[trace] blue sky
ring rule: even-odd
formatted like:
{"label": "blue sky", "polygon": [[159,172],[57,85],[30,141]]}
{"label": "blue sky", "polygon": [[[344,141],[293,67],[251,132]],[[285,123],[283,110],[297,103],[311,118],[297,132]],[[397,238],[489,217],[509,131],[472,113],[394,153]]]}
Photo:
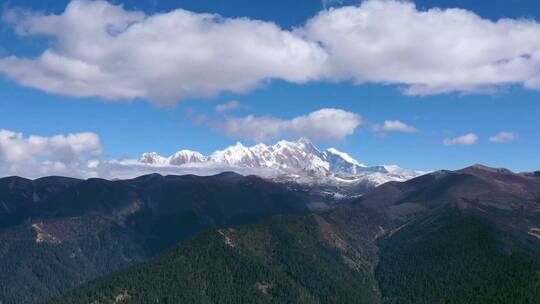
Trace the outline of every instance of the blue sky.
{"label": "blue sky", "polygon": [[[361,82],[356,71],[345,71],[350,78],[332,75],[312,80],[303,74],[292,80],[285,76],[272,77],[232,92],[226,89],[207,96],[174,95],[164,101],[152,91],[143,97],[127,98],[123,95],[97,96],[47,87],[50,82],[57,79],[40,79],[44,84],[30,85],[2,69],[0,65],[0,129],[45,137],[61,134],[92,132],[99,136],[102,148],[100,157],[113,159],[127,157],[138,157],[142,152],[155,151],[167,156],[181,149],[192,149],[206,154],[239,141],[252,145],[257,141],[237,132],[223,132],[221,122],[248,116],[288,120],[327,108],[338,109],[360,116],[363,123],[342,138],[314,140],[322,148],[333,146],[368,164],[396,164],[403,167],[422,170],[455,169],[475,163],[479,163],[521,171],[540,170],[540,125],[537,120],[540,113],[540,91],[521,79],[492,84],[488,81],[464,89],[453,83],[449,90],[437,94],[438,87],[429,87],[429,94],[406,94],[406,89],[411,83],[381,76],[382,80]],[[306,22],[324,8],[320,1],[260,1],[256,7],[252,1],[229,1],[207,0],[176,1],[168,0],[130,1],[110,1],[124,6],[125,11],[142,10],[147,16],[165,13],[180,8],[197,13],[216,13],[228,18],[241,17],[275,23],[280,30],[288,31],[303,27]],[[37,58],[47,49],[59,50],[56,40],[46,35],[23,35],[16,33],[14,23],[6,20],[5,13],[21,8],[47,14],[61,14],[70,1],[53,1],[11,0],[3,6],[4,18],[0,33],[0,57]],[[501,18],[528,19],[531,24],[540,20],[540,5],[537,1],[449,1],[415,1],[417,10],[427,10],[434,7],[458,7],[478,15],[481,19],[495,21]],[[397,120],[415,128],[417,132],[373,131],[387,120]],[[472,133],[479,139],[471,144],[444,145],[442,141]],[[215,112],[216,105],[237,101],[241,107],[224,113]],[[283,138],[292,139],[302,133],[292,131],[263,139],[267,144]],[[488,140],[500,132],[511,132],[515,138],[503,143]],[[359,5],[356,1],[332,2],[336,8]],[[15,68],[21,67],[20,62],[14,62]]]}

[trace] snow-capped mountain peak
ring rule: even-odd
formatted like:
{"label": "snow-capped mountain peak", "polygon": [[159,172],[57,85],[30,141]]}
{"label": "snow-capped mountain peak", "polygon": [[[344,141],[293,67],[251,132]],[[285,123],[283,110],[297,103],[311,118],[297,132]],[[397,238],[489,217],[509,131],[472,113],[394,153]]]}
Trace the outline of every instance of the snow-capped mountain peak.
{"label": "snow-capped mountain peak", "polygon": [[171,165],[181,165],[189,163],[201,163],[207,161],[207,157],[198,152],[194,151],[186,150],[182,150],[180,151],[179,151],[169,158],[169,161]]}
{"label": "snow-capped mountain peak", "polygon": [[360,163],[356,160],[347,154],[347,153],[339,151],[336,149],[332,147],[332,148],[327,149],[327,153],[329,153],[337,155],[343,159],[345,161],[351,164],[361,167],[368,167],[365,165]]}
{"label": "snow-capped mountain peak", "polygon": [[219,150],[214,152],[208,159],[212,162],[234,166],[254,167],[258,166],[258,160],[252,150],[252,149],[245,147],[242,143],[238,142],[234,145],[227,148],[223,150]]}
{"label": "snow-capped mountain peak", "polygon": [[282,140],[273,145],[258,144],[254,146],[248,147],[239,142],[223,150],[214,151],[209,157],[198,152],[187,150],[182,150],[169,157],[164,157],[154,152],[145,154],[137,161],[141,164],[184,168],[189,165],[194,165],[219,168],[238,172],[246,169],[252,170],[261,170],[259,174],[271,177],[279,177],[288,176],[300,180],[317,181],[330,180],[342,182],[363,181],[376,185],[393,180],[404,180],[418,175],[418,172],[404,170],[396,166],[375,166],[369,167],[356,160],[348,154],[331,147],[322,153],[308,138],[302,138],[297,141],[288,141]]}
{"label": "snow-capped mountain peak", "polygon": [[150,152],[146,153],[143,153],[141,157],[139,158],[139,162],[147,164],[160,165],[164,165],[168,164],[168,159],[160,155],[156,152]]}

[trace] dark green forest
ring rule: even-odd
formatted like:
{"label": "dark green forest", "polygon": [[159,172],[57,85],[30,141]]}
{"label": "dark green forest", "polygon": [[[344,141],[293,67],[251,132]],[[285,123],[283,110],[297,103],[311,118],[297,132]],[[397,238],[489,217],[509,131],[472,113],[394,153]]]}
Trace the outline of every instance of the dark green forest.
{"label": "dark green forest", "polygon": [[210,231],[188,241],[156,260],[90,283],[50,303],[115,303],[119,296],[126,303],[416,303],[539,303],[540,289],[538,283],[539,257],[537,245],[519,242],[506,231],[499,229],[484,219],[451,206],[444,206],[394,232],[379,239],[379,261],[373,273],[368,268],[355,267],[366,261],[355,255],[355,247],[335,248],[335,239],[355,241],[334,227],[334,239],[329,242],[327,228],[336,217],[336,211],[317,216],[279,216],[263,223],[216,231]]}
{"label": "dark green forest", "polygon": [[[103,182],[70,186],[59,193],[70,198],[87,188],[89,194],[104,186],[120,197],[146,198],[141,194],[153,194],[142,203],[133,204],[127,199],[118,206],[102,199],[110,196],[98,195],[84,204],[82,212],[74,208],[79,214],[66,217],[47,213],[43,218],[4,228],[0,234],[0,288],[2,304],[35,303],[339,303],[394,304],[508,304],[540,304],[540,253],[538,208],[540,183],[536,175],[522,175],[476,166],[457,172],[437,172],[402,183],[388,183],[353,201],[337,204],[324,211],[308,212],[304,209],[314,197],[300,194],[256,178],[227,174],[208,179],[149,176],[131,181],[129,187]],[[30,198],[31,186],[13,190],[21,200]],[[59,200],[47,200],[51,205],[45,210],[55,210]],[[69,199],[59,201],[69,206]],[[252,209],[249,215],[242,211]]]}
{"label": "dark green forest", "polygon": [[50,303],[114,303],[119,297],[124,299],[124,303],[377,303],[378,298],[368,274],[353,269],[343,262],[343,256],[328,246],[317,231],[317,221],[312,217],[279,216],[269,221],[256,225],[216,231],[210,231],[186,242],[156,260],[90,283]]}
{"label": "dark green forest", "polygon": [[383,303],[416,304],[442,303],[449,304],[473,303],[500,304],[537,303],[540,298],[539,271],[539,248],[529,247],[516,242],[502,231],[478,216],[467,214],[455,208],[445,205],[442,209],[403,228],[395,234],[380,241],[380,261],[376,271],[376,277],[383,295]]}

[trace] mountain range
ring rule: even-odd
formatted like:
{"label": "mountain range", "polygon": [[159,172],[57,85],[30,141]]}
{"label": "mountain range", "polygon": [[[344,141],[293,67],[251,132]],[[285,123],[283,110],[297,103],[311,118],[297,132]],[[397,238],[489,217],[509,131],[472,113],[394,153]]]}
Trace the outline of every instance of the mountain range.
{"label": "mountain range", "polygon": [[540,296],[540,172],[516,173],[508,170],[475,165],[456,171],[440,170],[403,181],[391,181],[370,189],[357,184],[359,196],[353,195],[346,198],[327,195],[321,186],[227,172],[212,176],[151,174],[128,180],[81,179],[48,177],[32,180],[16,177],[0,178],[0,300],[2,304],[27,303],[396,303],[538,303]]}
{"label": "mountain range", "polygon": [[248,172],[280,181],[293,181],[301,183],[335,184],[339,185],[352,184],[362,184],[374,187],[389,181],[403,181],[420,175],[425,172],[403,169],[394,165],[384,165],[368,166],[359,162],[347,154],[331,147],[325,151],[320,151],[308,138],[302,138],[295,142],[282,140],[273,145],[258,144],[251,147],[246,147],[239,142],[235,145],[222,150],[215,151],[211,155],[206,156],[198,152],[187,150],[182,150],[168,157],[162,156],[155,152],[145,153],[136,161],[142,165],[148,165],[158,167],[177,167],[189,172],[189,168],[215,168],[242,173]]}
{"label": "mountain range", "polygon": [[184,241],[155,259],[86,284],[56,299],[50,303],[351,303],[430,303],[538,303],[540,299],[540,215],[540,173],[516,174],[508,170],[475,165],[458,171],[438,171],[403,182],[390,182],[376,188],[360,198],[322,212],[294,215],[277,215],[258,223],[211,230]]}
{"label": "mountain range", "polygon": [[273,182],[254,176],[242,176],[235,173],[226,172],[213,176],[200,177],[191,175],[177,176],[146,175],[133,179],[112,181],[94,178],[85,180],[60,177],[48,177],[32,180],[16,177],[0,178],[0,302],[4,304],[11,303],[33,303],[61,293],[68,289],[94,278],[156,256],[185,238],[190,237],[206,229],[260,221],[277,214],[297,214],[309,212],[312,205],[318,206],[333,202],[300,189],[296,190],[288,185]]}

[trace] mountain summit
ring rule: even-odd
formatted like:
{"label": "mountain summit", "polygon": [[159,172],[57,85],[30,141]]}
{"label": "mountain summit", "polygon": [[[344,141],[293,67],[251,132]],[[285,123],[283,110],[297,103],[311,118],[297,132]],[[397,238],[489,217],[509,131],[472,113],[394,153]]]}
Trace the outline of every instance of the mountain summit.
{"label": "mountain summit", "polygon": [[191,166],[198,167],[221,168],[242,173],[246,169],[266,177],[293,178],[298,181],[304,181],[311,182],[315,180],[345,183],[356,182],[365,182],[375,186],[390,181],[403,181],[417,176],[423,173],[421,172],[403,169],[397,166],[368,166],[359,162],[347,154],[331,147],[325,151],[320,151],[308,138],[302,138],[297,141],[288,141],[282,140],[273,145],[258,144],[247,148],[240,142],[223,150],[217,150],[207,157],[197,152],[186,150],[180,151],[169,157],[165,157],[153,152],[143,154],[137,162],[142,165],[174,167],[185,169]]}

